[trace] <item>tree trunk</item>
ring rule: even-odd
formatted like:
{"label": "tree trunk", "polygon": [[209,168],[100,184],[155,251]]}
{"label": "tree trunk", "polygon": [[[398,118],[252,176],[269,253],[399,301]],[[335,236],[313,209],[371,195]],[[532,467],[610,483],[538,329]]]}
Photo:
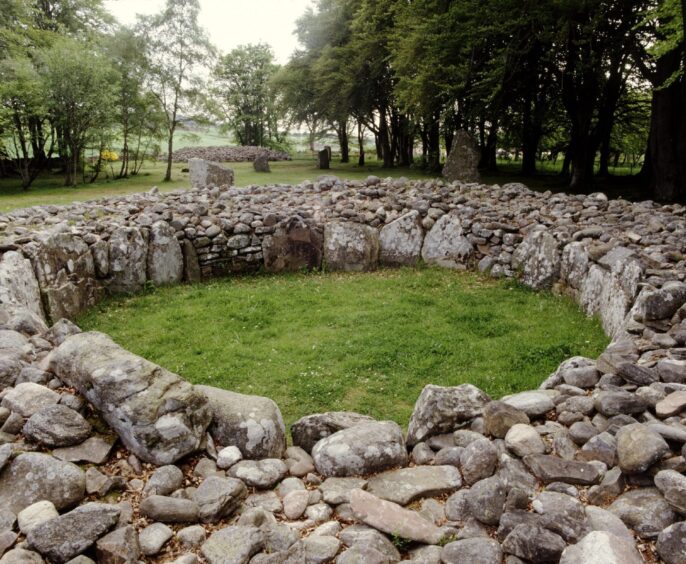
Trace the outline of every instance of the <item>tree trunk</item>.
{"label": "tree trunk", "polygon": [[337,135],[338,137],[341,155],[341,163],[349,163],[349,145],[347,129],[346,127],[347,123],[345,122],[339,122],[337,130]]}
{"label": "tree trunk", "polygon": [[440,153],[440,125],[437,116],[430,116],[430,120],[427,126],[427,169],[432,172],[441,172]]}
{"label": "tree trunk", "polygon": [[358,166],[365,166],[365,160],[364,137],[364,133],[363,126],[361,120],[358,120],[358,141],[359,147]]}
{"label": "tree trunk", "polygon": [[676,49],[658,59],[656,66],[656,86],[653,90],[651,120],[648,154],[646,159],[647,171],[649,175],[649,190],[653,198],[660,201],[681,201],[686,200],[686,130],[686,78],[682,78],[661,89],[660,85],[676,71],[682,63],[680,50]]}

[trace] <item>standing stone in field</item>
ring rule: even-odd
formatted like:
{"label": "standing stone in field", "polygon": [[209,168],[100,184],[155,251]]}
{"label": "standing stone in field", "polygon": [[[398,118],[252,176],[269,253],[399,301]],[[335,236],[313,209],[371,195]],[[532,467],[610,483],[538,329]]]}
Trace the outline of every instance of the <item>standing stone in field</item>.
{"label": "standing stone in field", "polygon": [[190,384],[172,373],[119,347],[109,336],[95,331],[69,336],[50,356],[50,368],[66,384],[74,387],[99,410],[105,420],[112,426],[126,446],[141,459],[160,465],[169,464],[198,449],[203,441],[211,416],[207,398]]}
{"label": "standing stone in field", "polygon": [[471,183],[480,182],[480,175],[478,170],[478,166],[480,158],[480,151],[474,139],[464,130],[459,130],[454,137],[452,146],[445,165],[443,169],[443,175],[449,182],[458,181],[465,183]]}
{"label": "standing stone in field", "polygon": [[115,230],[110,237],[110,251],[109,255],[110,261],[109,271],[111,276],[109,287],[112,292],[119,293],[134,293],[142,290],[146,281],[148,242],[139,229],[134,227],[122,227]]}
{"label": "standing stone in field", "polygon": [[257,155],[253,162],[253,167],[255,172],[262,173],[267,173],[271,172],[268,158],[268,154],[265,152]]}
{"label": "standing stone in field", "polygon": [[452,432],[462,423],[466,422],[482,414],[483,407],[491,401],[490,397],[481,390],[470,384],[463,384],[456,387],[443,387],[432,385],[425,386],[416,402],[409,424],[407,439],[408,446],[412,446],[435,435]]}
{"label": "standing stone in field", "polygon": [[279,225],[273,235],[268,235],[263,239],[262,246],[265,268],[269,272],[277,273],[284,272],[298,272],[304,269],[308,270],[319,269],[322,263],[323,247],[323,235],[320,229],[309,225],[299,216],[294,216],[286,222]]}
{"label": "standing stone in field", "polygon": [[194,189],[201,189],[213,186],[218,187],[229,187],[233,185],[234,181],[234,174],[233,170],[225,167],[219,163],[196,158],[192,158],[188,160],[189,170],[189,174],[191,185]]}
{"label": "standing stone in field", "polygon": [[474,247],[464,235],[461,223],[459,218],[447,214],[440,217],[425,237],[421,253],[423,259],[426,263],[454,269],[465,269],[468,261],[474,252]]}
{"label": "standing stone in field", "polygon": [[348,222],[326,223],[324,235],[324,261],[327,269],[331,271],[346,271],[359,272],[375,270],[378,266],[379,250],[379,234],[378,230],[369,226]]}
{"label": "standing stone in field", "polygon": [[512,257],[512,266],[519,271],[521,282],[535,289],[549,288],[559,277],[561,262],[561,256],[556,239],[548,230],[542,228],[530,232],[524,240],[517,248]]}
{"label": "standing stone in field", "polygon": [[396,266],[413,266],[419,261],[424,235],[421,223],[421,217],[418,211],[414,210],[395,220],[382,228],[380,232],[380,262],[385,265]]}
{"label": "standing stone in field", "polygon": [[222,446],[237,446],[245,459],[281,458],[285,452],[286,444],[285,426],[280,410],[275,402],[265,397],[241,394],[208,386],[200,385],[194,388],[207,396],[212,416],[212,422],[209,429],[215,441]]}
{"label": "standing stone in field", "polygon": [[0,308],[25,309],[42,320],[44,316],[41,303],[39,287],[30,261],[15,251],[8,251],[1,256],[0,263]]}
{"label": "standing stone in field", "polygon": [[182,281],[184,266],[182,249],[176,237],[173,229],[166,221],[158,221],[153,224],[150,233],[147,262],[148,278],[156,285],[178,284]]}
{"label": "standing stone in field", "polygon": [[50,318],[56,320],[63,318],[73,318],[88,307],[94,304],[98,296],[98,288],[96,282],[94,260],[88,245],[78,236],[71,233],[57,232],[52,231],[39,236],[33,260],[43,300]]}
{"label": "standing stone in field", "polygon": [[317,168],[322,170],[326,170],[330,168],[330,152],[326,149],[322,149],[324,150],[319,151],[317,155],[318,159],[317,162]]}

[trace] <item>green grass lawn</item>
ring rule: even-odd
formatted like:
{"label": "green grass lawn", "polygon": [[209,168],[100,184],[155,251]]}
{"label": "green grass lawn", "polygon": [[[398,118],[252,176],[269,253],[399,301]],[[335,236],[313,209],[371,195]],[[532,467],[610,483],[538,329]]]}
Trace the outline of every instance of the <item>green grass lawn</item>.
{"label": "green grass lawn", "polygon": [[[168,183],[162,182],[167,164],[156,162],[146,164],[141,174],[125,179],[114,180],[103,178],[93,183],[72,188],[63,186],[63,177],[58,174],[41,176],[27,192],[22,190],[18,179],[0,179],[0,212],[7,211],[18,208],[49,204],[68,204],[73,202],[146,191],[156,185],[162,191],[170,191],[190,187],[188,174],[180,171],[188,164],[175,164],[173,170],[173,181]],[[428,177],[422,171],[414,169],[401,169],[385,170],[380,167],[380,163],[373,161],[367,166],[359,167],[355,164],[342,164],[334,162],[329,171],[322,171],[316,168],[316,159],[302,156],[290,161],[270,162],[272,173],[256,173],[251,162],[225,163],[235,171],[235,181],[237,186],[246,186],[252,184],[297,184],[307,179],[314,180],[324,173],[331,174],[350,179],[363,179],[372,174],[397,177],[404,176],[414,179]]]}
{"label": "green grass lawn", "polygon": [[288,425],[303,415],[330,410],[353,410],[407,424],[417,396],[425,384],[455,385],[470,381],[495,397],[535,387],[564,359],[572,355],[597,356],[608,342],[597,320],[585,317],[571,300],[544,293],[536,293],[511,282],[490,280],[478,275],[431,268],[382,270],[371,274],[307,274],[232,278],[200,285],[155,289],[145,294],[102,302],[76,322],[85,330],[105,331],[124,347],[193,381],[245,393],[269,396],[279,404]]}

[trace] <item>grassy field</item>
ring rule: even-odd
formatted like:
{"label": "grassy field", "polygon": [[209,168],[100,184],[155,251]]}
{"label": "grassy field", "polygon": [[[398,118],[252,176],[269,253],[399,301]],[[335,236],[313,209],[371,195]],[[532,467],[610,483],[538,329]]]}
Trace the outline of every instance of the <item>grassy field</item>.
{"label": "grassy field", "polygon": [[[175,164],[173,170],[173,181],[168,183],[161,182],[167,167],[163,162],[147,163],[141,174],[126,179],[112,180],[104,178],[92,184],[82,185],[74,188],[64,187],[62,175],[47,175],[42,177],[27,191],[22,191],[18,179],[0,179],[0,212],[7,211],[18,208],[49,204],[68,204],[73,202],[146,191],[156,185],[162,191],[170,191],[190,187],[188,174],[181,171],[187,164]],[[334,162],[329,171],[322,171],[316,168],[315,158],[299,157],[291,161],[282,161],[270,163],[272,173],[256,173],[251,162],[225,164],[235,171],[236,186],[246,186],[252,184],[297,184],[307,179],[314,180],[325,172],[331,174],[351,179],[363,179],[372,174],[383,176],[405,176],[412,179],[428,177],[422,171],[414,169],[401,169],[385,170],[380,167],[380,163],[373,161],[367,166],[361,168],[354,164],[342,164]]]}
{"label": "grassy field", "polygon": [[105,301],[77,321],[83,329],[105,331],[123,346],[197,383],[203,383],[244,393],[269,396],[278,403],[288,424],[303,415],[329,410],[353,410],[407,424],[417,395],[425,384],[455,385],[469,381],[496,397],[516,391],[534,388],[564,359],[572,355],[597,356],[608,342],[598,322],[582,315],[572,301],[544,293],[535,293],[511,282],[495,281],[473,274],[430,268],[384,270],[371,274],[308,274],[233,278],[201,285],[156,289],[142,295]]}

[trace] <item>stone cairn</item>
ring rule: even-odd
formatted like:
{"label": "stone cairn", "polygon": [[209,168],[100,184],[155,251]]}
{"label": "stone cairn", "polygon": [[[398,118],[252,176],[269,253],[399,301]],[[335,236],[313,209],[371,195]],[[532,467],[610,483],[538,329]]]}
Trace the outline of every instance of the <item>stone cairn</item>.
{"label": "stone cairn", "polygon": [[[325,177],[295,186],[210,187],[162,195],[158,191],[66,206],[41,206],[0,215],[0,559],[0,563],[172,561],[182,563],[387,563],[407,559],[419,563],[500,563],[543,562],[625,564],[662,561],[675,564],[686,560],[686,345],[686,207],[585,196],[538,194],[519,184],[492,186],[370,177],[364,182]],[[474,268],[493,277],[515,277],[535,289],[556,288],[575,297],[586,314],[598,314],[612,342],[598,359],[569,358],[536,389],[495,400],[474,386],[441,387],[427,383],[416,402],[406,436],[397,424],[354,413],[329,412],[305,416],[291,427],[289,448],[279,407],[270,399],[187,383],[178,376],[121,348],[103,333],[83,333],[70,320],[108,293],[137,292],[147,284],[172,284],[261,269],[276,273],[311,268],[368,271],[383,265],[413,265],[419,261],[454,269]]]}
{"label": "stone cairn", "polygon": [[[287,153],[256,146],[210,146],[208,147],[187,147],[178,149],[172,153],[172,158],[173,162],[180,163],[188,162],[191,158],[196,158],[218,162],[249,162],[254,161],[260,154],[266,154],[269,161],[284,161],[291,160],[291,156]],[[166,161],[167,154],[160,155],[159,160]]]}

